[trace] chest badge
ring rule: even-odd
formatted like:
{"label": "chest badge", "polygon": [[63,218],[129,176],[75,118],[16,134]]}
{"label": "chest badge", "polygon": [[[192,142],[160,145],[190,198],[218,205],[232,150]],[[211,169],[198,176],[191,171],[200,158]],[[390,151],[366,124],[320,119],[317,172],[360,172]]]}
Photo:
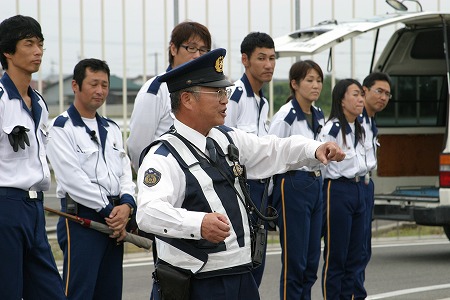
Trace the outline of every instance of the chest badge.
{"label": "chest badge", "polygon": [[239,164],[235,162],[233,168],[233,172],[236,177],[238,177],[242,175],[243,173],[243,167]]}

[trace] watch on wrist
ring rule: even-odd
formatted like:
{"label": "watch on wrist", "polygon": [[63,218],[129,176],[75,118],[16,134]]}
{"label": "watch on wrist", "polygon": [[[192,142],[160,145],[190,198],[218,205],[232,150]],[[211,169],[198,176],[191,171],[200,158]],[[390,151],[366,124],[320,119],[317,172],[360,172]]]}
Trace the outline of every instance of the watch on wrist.
{"label": "watch on wrist", "polygon": [[131,204],[127,203],[126,204],[130,209],[130,216],[133,215],[134,211],[134,208]]}

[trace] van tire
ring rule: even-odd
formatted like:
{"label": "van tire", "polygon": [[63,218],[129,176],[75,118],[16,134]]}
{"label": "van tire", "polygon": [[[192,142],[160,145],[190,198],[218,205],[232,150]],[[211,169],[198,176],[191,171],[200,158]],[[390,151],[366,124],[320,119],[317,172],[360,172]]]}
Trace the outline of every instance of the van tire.
{"label": "van tire", "polygon": [[449,240],[450,240],[450,225],[444,225],[443,228],[446,235]]}

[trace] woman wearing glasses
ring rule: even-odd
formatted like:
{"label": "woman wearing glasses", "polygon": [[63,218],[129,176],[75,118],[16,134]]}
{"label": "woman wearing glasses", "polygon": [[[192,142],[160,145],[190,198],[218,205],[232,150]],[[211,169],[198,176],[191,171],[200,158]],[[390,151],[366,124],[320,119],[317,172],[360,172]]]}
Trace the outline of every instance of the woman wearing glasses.
{"label": "woman wearing glasses", "polygon": [[[280,279],[280,299],[311,299],[311,289],[317,278],[317,272],[321,251],[322,207],[322,179],[319,167],[305,167],[274,176],[273,204],[279,213],[278,224],[282,249],[282,267]],[[287,101],[274,116],[268,133],[281,137],[288,137],[294,135],[301,135],[313,139],[317,139],[319,133],[324,124],[324,115],[321,109],[313,105],[320,95],[323,83],[323,72],[318,64],[310,60],[296,62],[291,66],[289,74],[289,83],[292,94]]]}

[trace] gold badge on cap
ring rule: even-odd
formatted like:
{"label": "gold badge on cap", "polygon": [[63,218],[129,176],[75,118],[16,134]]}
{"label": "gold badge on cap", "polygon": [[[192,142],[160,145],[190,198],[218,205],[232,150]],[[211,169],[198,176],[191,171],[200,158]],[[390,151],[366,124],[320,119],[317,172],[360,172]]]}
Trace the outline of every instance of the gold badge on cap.
{"label": "gold badge on cap", "polygon": [[216,61],[215,64],[215,68],[216,72],[223,73],[223,66],[224,56],[219,56]]}

